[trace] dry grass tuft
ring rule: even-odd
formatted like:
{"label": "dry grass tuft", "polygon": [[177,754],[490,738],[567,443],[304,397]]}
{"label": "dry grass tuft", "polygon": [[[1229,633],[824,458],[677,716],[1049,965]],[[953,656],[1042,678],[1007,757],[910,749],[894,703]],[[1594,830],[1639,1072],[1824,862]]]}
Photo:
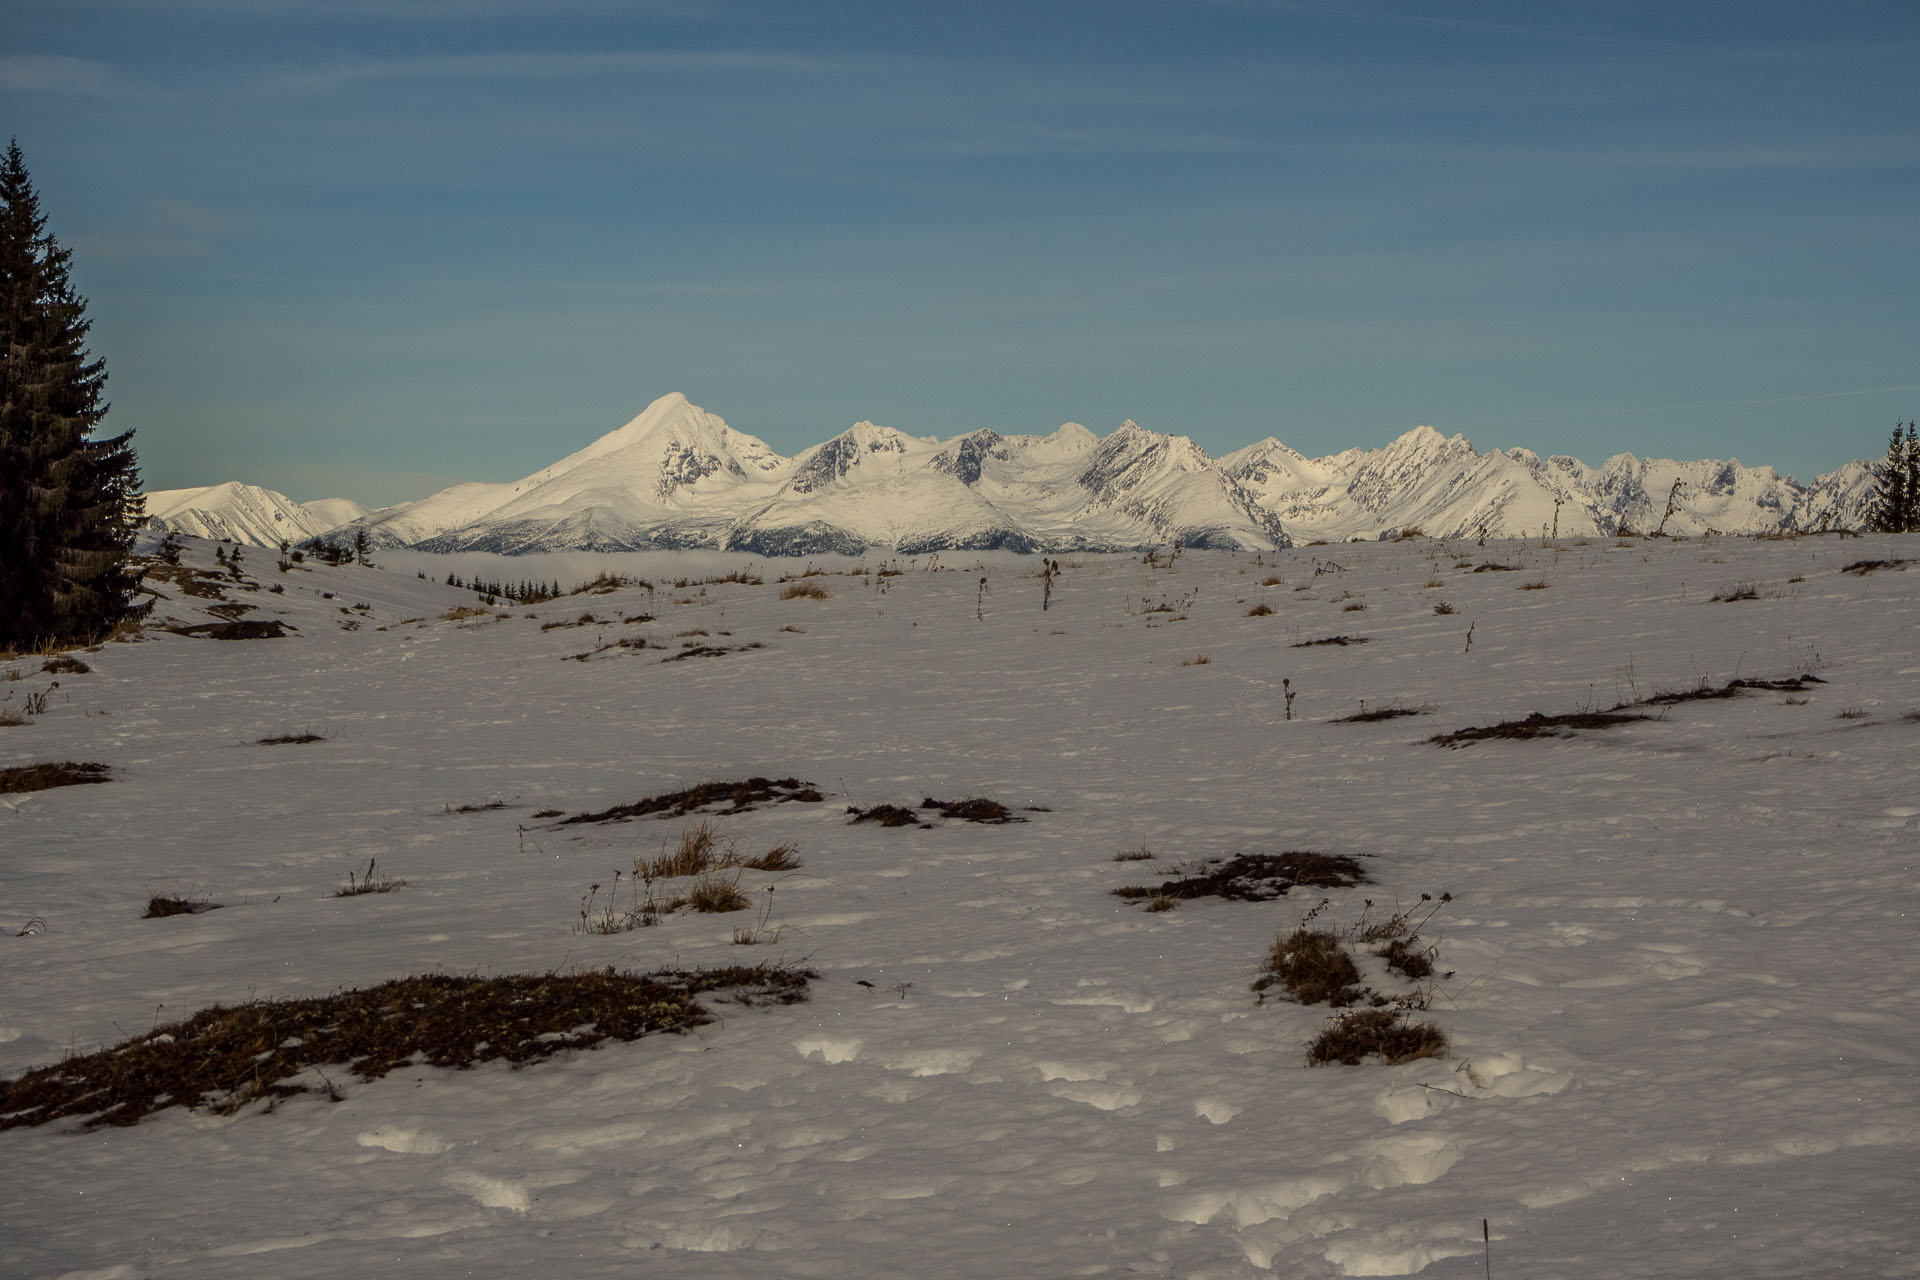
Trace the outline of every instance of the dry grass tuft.
{"label": "dry grass tuft", "polygon": [[729,875],[717,870],[708,872],[696,878],[685,894],[685,904],[697,913],[723,913],[749,909],[753,905],[752,901],[740,887],[740,871],[736,866]]}
{"label": "dry grass tuft", "polygon": [[350,869],[347,883],[335,891],[334,897],[346,897],[393,892],[405,886],[407,882],[402,878],[377,875],[376,859],[370,858],[368,866],[364,875],[357,875]]}
{"label": "dry grass tuft", "polygon": [[1295,643],[1290,647],[1298,648],[1327,646],[1333,646],[1342,647],[1367,643],[1369,637],[1340,635],[1336,635],[1328,637]]}
{"label": "dry grass tuft", "polygon": [[719,852],[721,842],[719,834],[712,822],[704,820],[694,826],[683,828],[676,846],[653,860],[636,859],[636,872],[649,879],[700,875],[721,864],[726,856]]}
{"label": "dry grass tuft", "polygon": [[662,1032],[682,1032],[713,1020],[694,997],[720,991],[748,1004],[791,1004],[805,999],[813,971],[764,965],[641,974],[593,973],[474,977],[419,975],[317,998],[274,1000],[210,1008],[117,1045],[0,1082],[0,1129],[40,1125],[65,1118],[85,1117],[85,1127],[129,1125],[170,1105],[230,1114],[257,1100],[277,1101],[309,1092],[340,1099],[338,1087],[319,1069],[334,1066],[367,1081],[415,1064],[457,1069],[499,1059],[522,1065],[559,1053]]}
{"label": "dry grass tuft", "polygon": [[59,655],[48,659],[44,662],[41,669],[43,673],[60,674],[85,674],[91,672],[91,667],[83,661],[70,655]]}
{"label": "dry grass tuft", "polygon": [[1319,1065],[1335,1062],[1357,1066],[1368,1054],[1378,1055],[1390,1064],[1425,1058],[1445,1057],[1448,1045],[1446,1036],[1435,1024],[1410,1022],[1403,1010],[1369,1009],[1349,1012],[1332,1021],[1308,1047],[1308,1062]]}
{"label": "dry grass tuft", "polygon": [[832,591],[822,583],[808,580],[789,582],[781,591],[780,596],[782,600],[801,598],[820,600],[831,598]]}
{"label": "dry grass tuft", "polygon": [[1249,609],[1244,616],[1251,617],[1260,617],[1271,616],[1274,612],[1272,605],[1262,602]]}
{"label": "dry grass tuft", "polygon": [[95,762],[48,762],[0,769],[0,794],[13,794],[40,791],[66,786],[104,783],[110,780],[110,766]]}
{"label": "dry grass tuft", "polygon": [[743,861],[741,865],[749,869],[768,872],[797,870],[803,865],[797,856],[797,844],[786,840],[761,854]]}
{"label": "dry grass tuft", "polygon": [[1212,661],[1209,655],[1203,653],[1197,654],[1191,658],[1182,660],[1181,665],[1183,668],[1201,665],[1208,665]]}
{"label": "dry grass tuft", "polygon": [[1328,1004],[1334,1007],[1349,1007],[1368,994],[1361,985],[1359,971],[1333,931],[1310,929],[1303,925],[1277,938],[1262,968],[1262,975],[1252,985],[1255,991],[1264,991],[1275,985],[1283,986],[1301,1005]]}

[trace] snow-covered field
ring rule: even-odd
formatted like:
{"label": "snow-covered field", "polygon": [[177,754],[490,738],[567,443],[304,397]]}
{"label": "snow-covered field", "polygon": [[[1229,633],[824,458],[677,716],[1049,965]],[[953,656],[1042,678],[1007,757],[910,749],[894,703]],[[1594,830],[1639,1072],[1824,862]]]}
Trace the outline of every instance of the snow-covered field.
{"label": "snow-covered field", "polygon": [[[1485,1275],[1502,1276],[1920,1275],[1919,1005],[1920,564],[1847,575],[1849,562],[1920,558],[1915,538],[1407,543],[1068,561],[1045,612],[1035,559],[954,556],[820,579],[829,599],[783,598],[783,564],[715,554],[650,560],[645,587],[443,620],[474,594],[444,585],[444,561],[279,572],[256,550],[229,595],[298,634],[236,643],[168,634],[83,655],[90,673],[45,674],[37,657],[0,663],[0,712],[59,682],[40,716],[0,731],[0,763],[105,761],[114,780],[0,799],[0,1071],[11,1076],[223,1002],[323,994],[416,972],[489,973],[794,961],[820,972],[807,1004],[723,1011],[708,1027],[510,1067],[409,1071],[225,1118],[172,1108],[129,1128],[23,1127],[0,1133],[0,1274],[35,1277],[654,1276]],[[1447,1059],[1307,1068],[1302,1051],[1329,1014],[1250,991],[1261,956],[1324,895],[1334,924],[1444,891],[1431,1014],[1453,1042]],[[752,913],[689,914],[611,936],[576,931],[582,896],[679,835],[682,819],[560,826],[535,812],[595,810],[697,782],[760,775],[808,779],[828,796],[717,820],[744,852],[797,841],[801,871],[748,875]],[[1292,848],[1357,856],[1374,884],[1265,902],[1194,901],[1154,914],[1109,893],[1186,860]],[[1658,718],[1565,736],[1437,748],[1430,734],[1524,716],[1603,708],[1668,691],[1806,673],[1826,683],[1648,709]],[[978,795],[1044,809],[1011,826],[850,827],[846,807]],[[141,919],[149,896],[171,893],[225,904],[205,914]],[[371,859],[404,890],[333,897]],[[213,600],[173,594],[154,613],[197,624]],[[698,628],[700,645],[765,647],[663,663]],[[765,584],[665,585],[743,568]],[[1426,714],[1343,725],[1364,703]],[[643,634],[657,647],[566,658]],[[743,924],[780,934],[773,944],[734,945]],[[1339,633],[1368,643],[1293,647]]]}

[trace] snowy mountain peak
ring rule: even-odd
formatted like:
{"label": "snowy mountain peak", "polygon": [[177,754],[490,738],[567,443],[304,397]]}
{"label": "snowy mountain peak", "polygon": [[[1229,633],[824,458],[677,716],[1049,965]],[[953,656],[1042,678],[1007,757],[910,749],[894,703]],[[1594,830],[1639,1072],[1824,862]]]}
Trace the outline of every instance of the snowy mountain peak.
{"label": "snowy mountain peak", "polygon": [[300,542],[367,514],[367,507],[344,499],[327,499],[311,504],[301,504],[276,491],[238,482],[229,482],[201,488],[152,491],[144,495],[146,514],[154,527],[187,535],[264,546],[277,546],[281,541]]}
{"label": "snowy mountain peak", "polygon": [[[932,463],[934,468],[952,475],[970,487],[980,481],[984,460],[1003,444],[1003,437],[989,429],[982,429],[960,439],[938,453]],[[1004,457],[1007,451],[1001,448],[1000,452]]]}
{"label": "snowy mountain peak", "polygon": [[871,474],[876,460],[896,464],[909,455],[935,445],[936,441],[911,437],[902,432],[862,420],[827,442],[803,452],[797,459],[788,487],[795,493],[810,493],[846,482],[850,476],[863,467]]}

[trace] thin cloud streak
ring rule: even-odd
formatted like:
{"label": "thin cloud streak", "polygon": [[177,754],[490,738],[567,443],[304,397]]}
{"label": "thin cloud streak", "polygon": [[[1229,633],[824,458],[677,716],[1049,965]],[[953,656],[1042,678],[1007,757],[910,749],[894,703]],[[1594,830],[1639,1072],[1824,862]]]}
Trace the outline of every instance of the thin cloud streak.
{"label": "thin cloud streak", "polygon": [[1578,412],[1506,416],[1465,421],[1434,421],[1431,425],[1438,429],[1463,430],[1490,427],[1578,421],[1600,417],[1624,417],[1652,413],[1804,403],[1878,395],[1920,391],[1920,383],[1879,387],[1850,389],[1782,396],[1671,403],[1666,404],[1582,410]]}
{"label": "thin cloud streak", "polygon": [[111,64],[96,60],[56,54],[0,54],[0,91],[35,94],[60,94],[110,95],[127,91],[117,71]]}
{"label": "thin cloud streak", "polygon": [[356,61],[312,67],[281,73],[282,82],[305,87],[325,87],[374,80],[444,80],[521,81],[617,76],[633,72],[690,72],[745,71],[824,75],[874,69],[874,60],[852,56],[820,56],[747,49],[642,50],[430,55]]}

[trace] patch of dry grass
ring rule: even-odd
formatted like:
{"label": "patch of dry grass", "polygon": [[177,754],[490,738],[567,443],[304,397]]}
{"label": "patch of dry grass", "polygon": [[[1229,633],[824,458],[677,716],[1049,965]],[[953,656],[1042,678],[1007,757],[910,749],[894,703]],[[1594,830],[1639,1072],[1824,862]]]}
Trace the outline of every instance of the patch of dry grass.
{"label": "patch of dry grass", "polygon": [[174,895],[152,895],[141,918],[163,918],[186,914],[198,914],[219,909],[222,904],[212,902],[205,898],[189,899]]}
{"label": "patch of dry grass", "polygon": [[0,1130],[84,1117],[86,1127],[130,1125],[170,1105],[230,1114],[257,1100],[277,1101],[306,1093],[342,1096],[321,1068],[334,1067],[367,1081],[400,1067],[465,1068],[498,1058],[523,1065],[560,1053],[661,1032],[682,1032],[713,1020],[694,997],[722,991],[747,1004],[791,1004],[805,999],[813,971],[764,965],[635,974],[614,972],[476,977],[420,975],[316,998],[257,1001],[231,1007],[218,1005],[96,1053],[77,1055],[0,1084]]}
{"label": "patch of dry grass", "polygon": [[1551,716],[1536,712],[1520,719],[1433,735],[1427,742],[1456,749],[1475,742],[1497,739],[1523,740],[1568,735],[1570,731],[1607,728],[1653,717],[1615,711],[1599,712],[1566,713]]}
{"label": "patch of dry grass", "polygon": [[46,762],[0,769],[0,794],[13,794],[40,791],[66,786],[105,783],[110,780],[110,768],[105,764],[94,762],[68,762]]}
{"label": "patch of dry grass", "polygon": [[1363,702],[1359,711],[1353,715],[1335,718],[1331,723],[1369,723],[1428,714],[1431,709],[1423,707],[1406,707],[1391,705],[1368,709]]}
{"label": "patch of dry grass", "polygon": [[563,824],[618,821],[644,816],[684,816],[696,810],[725,805],[721,813],[734,814],[750,811],[760,805],[787,801],[817,803],[825,797],[810,784],[791,777],[775,780],[758,776],[739,781],[702,783],[682,790],[664,793],[600,811],[576,814],[563,820]]}
{"label": "patch of dry grass", "polygon": [[1243,854],[1231,858],[1206,860],[1189,869],[1189,874],[1165,880],[1160,885],[1124,886],[1113,890],[1114,895],[1130,901],[1163,899],[1172,902],[1208,897],[1239,901],[1270,901],[1283,896],[1296,886],[1323,887],[1344,887],[1366,882],[1368,878],[1362,865],[1352,857],[1304,851],[1289,851],[1277,854]]}
{"label": "patch of dry grass", "polygon": [[1448,1045],[1447,1038],[1436,1024],[1412,1022],[1404,1011],[1395,1009],[1354,1010],[1333,1020],[1308,1046],[1307,1060],[1316,1065],[1338,1062],[1347,1065],[1357,1065],[1367,1056],[1375,1054],[1391,1064],[1426,1058],[1445,1057]]}

